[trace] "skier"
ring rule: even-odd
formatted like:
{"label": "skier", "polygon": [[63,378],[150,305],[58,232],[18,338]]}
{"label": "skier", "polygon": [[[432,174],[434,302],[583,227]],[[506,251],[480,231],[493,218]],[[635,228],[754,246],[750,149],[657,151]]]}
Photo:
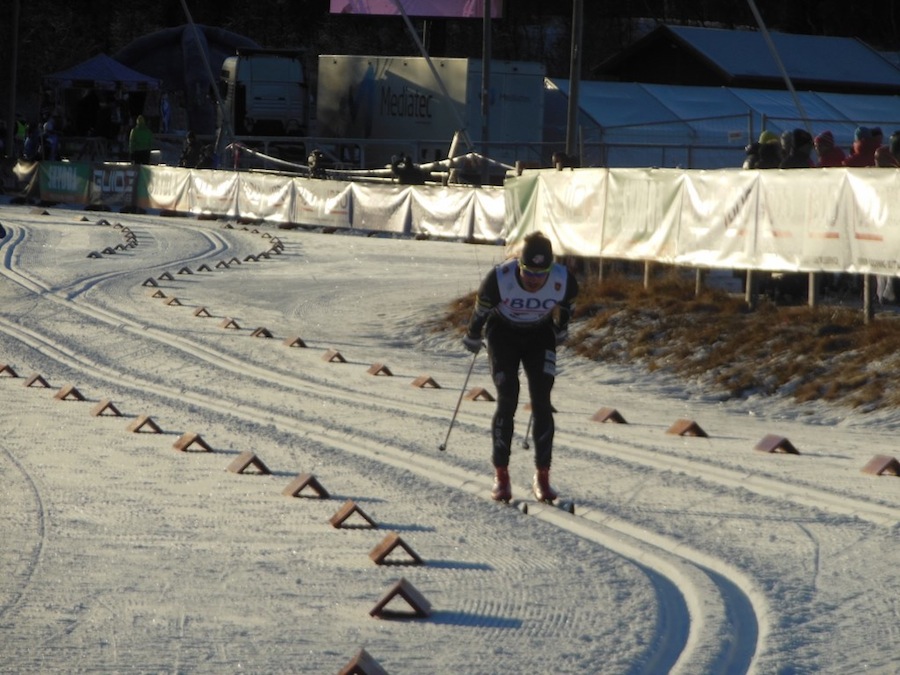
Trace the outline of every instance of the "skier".
{"label": "skier", "polygon": [[551,242],[539,231],[526,236],[521,256],[498,265],[482,281],[463,342],[466,349],[477,355],[482,345],[482,330],[485,329],[492,378],[497,390],[497,403],[492,422],[492,462],[495,469],[492,499],[508,502],[512,496],[508,469],[513,431],[513,420],[519,397],[519,368],[521,364],[526,374],[532,408],[536,471],[532,489],[537,500],[551,502],[558,496],[549,481],[554,431],[551,397],[556,371],[556,347],[564,343],[568,336],[567,328],[573,311],[573,301],[578,292],[577,280],[563,265],[554,263]]}

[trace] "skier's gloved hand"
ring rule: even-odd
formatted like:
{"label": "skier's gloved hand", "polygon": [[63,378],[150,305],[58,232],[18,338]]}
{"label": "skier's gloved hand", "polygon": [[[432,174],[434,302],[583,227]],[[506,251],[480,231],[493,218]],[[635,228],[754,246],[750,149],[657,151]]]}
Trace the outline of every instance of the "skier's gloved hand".
{"label": "skier's gloved hand", "polygon": [[563,344],[568,340],[569,334],[567,329],[563,328],[557,328],[555,331],[555,343],[557,347]]}
{"label": "skier's gloved hand", "polygon": [[479,336],[466,335],[463,339],[463,343],[466,349],[473,354],[477,354],[480,350],[482,346],[482,340]]}

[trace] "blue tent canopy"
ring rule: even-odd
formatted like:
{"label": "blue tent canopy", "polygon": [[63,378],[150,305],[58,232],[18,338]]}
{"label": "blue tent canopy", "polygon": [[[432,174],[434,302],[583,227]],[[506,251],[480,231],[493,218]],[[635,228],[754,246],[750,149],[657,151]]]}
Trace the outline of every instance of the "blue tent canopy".
{"label": "blue tent canopy", "polygon": [[60,88],[74,88],[108,90],[114,90],[119,89],[129,91],[156,90],[160,85],[159,80],[133,70],[104,54],[99,54],[69,69],[43,77],[45,85]]}

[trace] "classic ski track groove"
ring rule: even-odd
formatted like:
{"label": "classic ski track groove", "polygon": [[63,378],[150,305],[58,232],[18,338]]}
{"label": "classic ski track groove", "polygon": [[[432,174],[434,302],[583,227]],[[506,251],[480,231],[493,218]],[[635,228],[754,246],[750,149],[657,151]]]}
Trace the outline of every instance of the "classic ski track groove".
{"label": "classic ski track groove", "polygon": [[[644,570],[656,588],[662,617],[649,660],[642,672],[656,672],[661,665],[690,672],[695,651],[709,641],[718,645],[718,634],[727,617],[737,614],[746,622],[758,625],[752,648],[742,650],[755,656],[764,644],[766,603],[752,581],[723,561],[716,560],[668,538],[611,517],[599,511],[578,504],[576,517],[552,506],[529,502],[529,515],[614,551]],[[188,392],[175,393],[171,387],[144,381],[122,382],[123,374],[115,368],[92,361],[9,321],[0,320],[0,331],[36,349],[45,356],[73,368],[141,392],[151,392],[167,400],[175,400],[255,422],[265,418],[286,429],[308,433],[313,426],[317,435],[346,453],[363,456],[425,477],[434,482],[486,498],[483,475],[436,458],[401,450],[359,435],[349,436],[315,422],[298,420],[243,401],[216,401]],[[112,273],[89,278],[69,286],[81,289],[61,296],[11,266],[13,250],[26,236],[18,231],[4,257],[4,275],[34,292],[97,320],[132,331],[189,354],[219,368],[247,375],[248,368],[259,378],[308,391],[312,385],[308,381],[275,373],[268,368],[256,366],[155,329],[150,329],[129,317],[73,301],[89,287],[118,275]],[[713,608],[699,599],[705,596],[697,587],[714,585],[721,601]],[[734,592],[717,581],[719,573],[746,595],[746,601],[735,601]],[[717,473],[696,468],[690,461],[685,466],[707,478],[718,479]],[[689,623],[683,634],[671,629],[683,621]],[[752,669],[753,658],[731,666]],[[320,394],[346,401],[348,396],[334,397],[331,386]],[[435,417],[433,409],[423,407],[416,413]],[[372,405],[370,397],[356,396],[352,400]],[[716,661],[720,667],[730,656],[719,654]],[[524,486],[514,486],[519,495],[528,493]],[[209,237],[204,228],[192,228]],[[134,269],[119,276],[135,275]]]}
{"label": "classic ski track groove", "polygon": [[3,453],[22,476],[35,501],[37,526],[35,547],[28,557],[26,568],[19,576],[24,580],[22,584],[9,600],[0,606],[0,620],[10,610],[16,607],[27,594],[35,571],[41,559],[46,541],[46,529],[45,525],[47,518],[46,508],[39,489],[33,478],[25,468],[7,447],[0,445],[0,449]]}

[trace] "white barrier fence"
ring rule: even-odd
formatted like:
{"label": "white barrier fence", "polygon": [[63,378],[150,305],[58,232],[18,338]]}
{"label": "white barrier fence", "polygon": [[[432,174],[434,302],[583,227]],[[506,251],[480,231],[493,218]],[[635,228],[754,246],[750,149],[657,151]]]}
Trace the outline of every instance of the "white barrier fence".
{"label": "white barrier fence", "polygon": [[516,243],[530,231],[541,230],[554,241],[556,252],[567,255],[649,261],[697,267],[795,272],[841,272],[896,275],[900,269],[900,171],[874,168],[753,171],[731,170],[696,171],[669,169],[602,169],[528,171],[506,182],[506,240]]}
{"label": "white barrier fence", "polygon": [[43,162],[27,169],[39,174],[41,199],[74,203],[132,206],[193,214],[208,214],[310,225],[446,237],[488,242],[507,241],[512,248],[530,231],[541,230],[553,240],[557,254],[593,258],[615,258],[710,268],[798,272],[838,272],[897,275],[900,271],[900,171],[875,168],[798,169],[781,171],[634,169],[526,170],[522,175],[508,178],[503,188],[420,186],[310,179],[273,174],[88,163]]}

